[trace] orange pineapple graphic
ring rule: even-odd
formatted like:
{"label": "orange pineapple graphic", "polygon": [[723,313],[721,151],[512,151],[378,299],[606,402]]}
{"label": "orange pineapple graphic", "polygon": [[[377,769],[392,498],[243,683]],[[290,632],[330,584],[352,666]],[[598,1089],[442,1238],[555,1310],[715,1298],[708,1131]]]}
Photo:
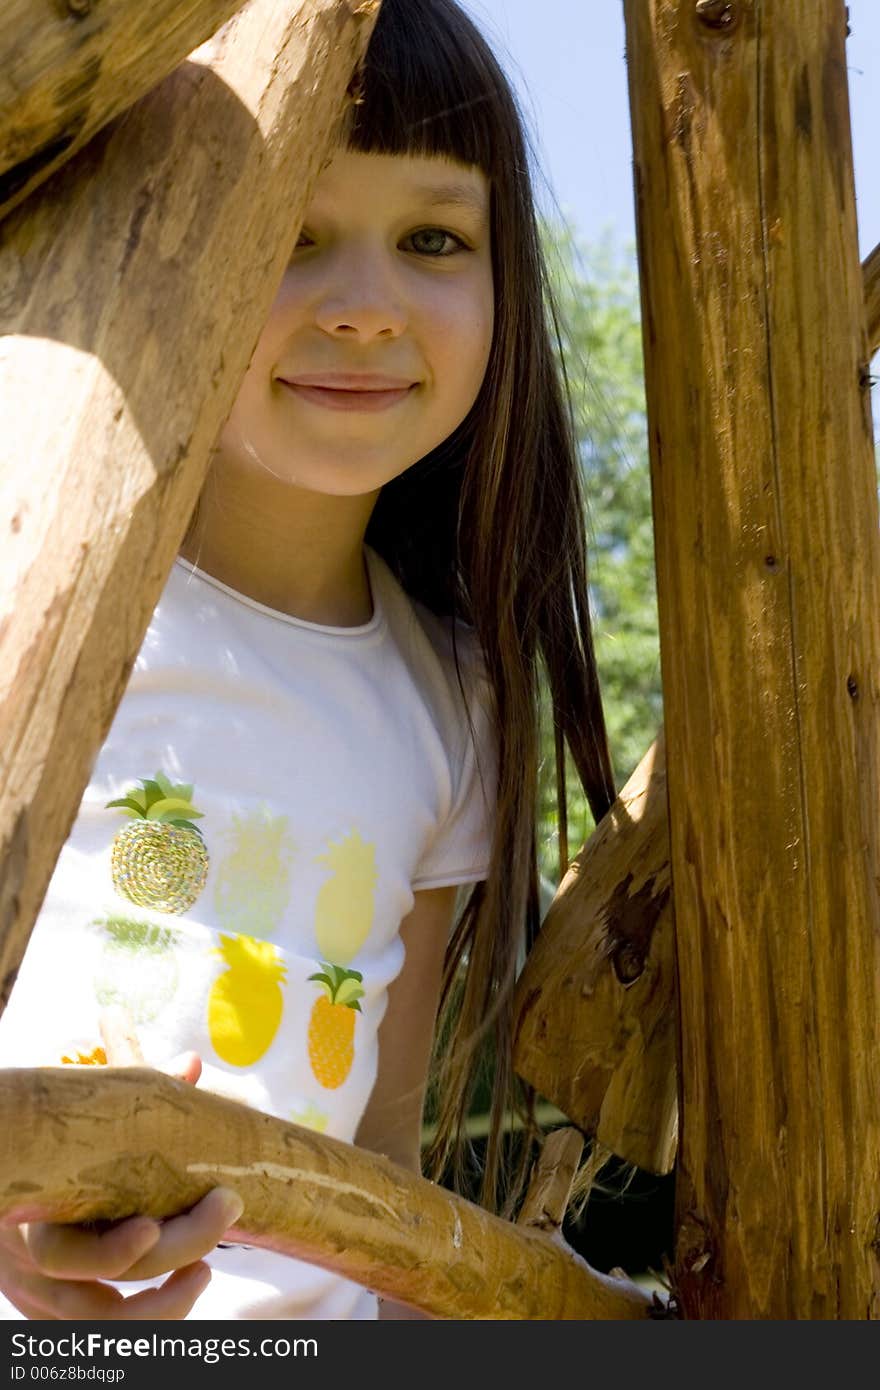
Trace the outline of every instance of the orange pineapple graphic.
{"label": "orange pineapple graphic", "polygon": [[112,874],[114,886],[119,894],[137,905],[171,913],[183,913],[196,902],[205,884],[208,870],[208,853],[201,833],[192,822],[204,814],[192,805],[193,786],[173,783],[159,771],[154,779],[142,779],[140,785],[129,789],[122,798],[106,803],[107,808],[118,808],[132,822],[117,833],[112,845]]}
{"label": "orange pineapple graphic", "polygon": [[96,1045],[84,1052],[78,1045],[71,1048],[77,1055],[71,1056],[65,1053],[61,1058],[62,1064],[83,1065],[107,1065],[107,1058],[105,1048],[100,1045]]}
{"label": "orange pineapple graphic", "polygon": [[283,1008],[282,986],[286,978],[286,968],[275,944],[244,935],[232,937],[220,934],[221,947],[214,952],[223,958],[229,968],[216,979],[210,994],[208,1004],[208,1024],[212,1045],[221,1059],[235,1066],[244,1067],[254,1064],[268,1050],[280,1025]]}
{"label": "orange pineapple graphic", "polygon": [[350,1072],[354,1057],[355,1012],[361,1012],[359,1000],[364,994],[361,973],[322,961],[322,970],[308,978],[319,983],[321,991],[312,1008],[308,1030],[308,1052],[313,1074],[320,1084],[327,1089],[335,1089],[343,1083]]}

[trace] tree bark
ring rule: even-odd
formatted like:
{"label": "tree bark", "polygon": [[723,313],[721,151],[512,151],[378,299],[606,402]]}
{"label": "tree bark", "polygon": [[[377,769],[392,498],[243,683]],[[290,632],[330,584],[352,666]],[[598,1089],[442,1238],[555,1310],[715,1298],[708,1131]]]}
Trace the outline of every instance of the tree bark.
{"label": "tree bark", "polygon": [[880,536],[868,381],[863,278],[858,261],[845,54],[845,10],[841,0],[732,0],[625,0],[663,675],[681,1039],[676,1277],[683,1313],[704,1318],[866,1318],[878,1315],[877,1196],[880,1186],[880,901],[878,673],[880,669]]}
{"label": "tree bark", "polygon": [[243,0],[155,0],[148,6],[140,0],[71,0],[60,6],[56,0],[5,0],[0,40],[0,217],[17,205],[112,118],[148,92],[241,6]]}
{"label": "tree bark", "polygon": [[0,350],[0,404],[5,424],[0,462],[0,511],[8,527],[0,558],[0,748],[0,1005],[6,1002],[47,885],[189,520],[216,438],[231,407],[295,241],[311,185],[332,143],[352,74],[365,49],[378,9],[377,0],[317,0],[295,11],[270,0],[251,0],[216,37],[94,139],[0,225],[0,291],[5,333]]}
{"label": "tree bark", "polygon": [[670,1171],[675,1157],[677,1126],[674,948],[670,885],[665,761],[662,732],[562,881],[518,981],[515,1007],[517,1022],[514,1057],[516,1071],[579,1126],[620,1157],[656,1174]]}
{"label": "tree bark", "polygon": [[30,1220],[77,1221],[121,1218],[139,1211],[159,1219],[186,1209],[217,1184],[232,1186],[246,1203],[234,1235],[241,1241],[307,1260],[358,1282],[380,1294],[438,1317],[462,1319],[639,1319],[651,1316],[652,1296],[628,1280],[599,1274],[553,1235],[505,1221],[388,1160],[139,1066],[0,1070],[0,1218],[5,1224]]}

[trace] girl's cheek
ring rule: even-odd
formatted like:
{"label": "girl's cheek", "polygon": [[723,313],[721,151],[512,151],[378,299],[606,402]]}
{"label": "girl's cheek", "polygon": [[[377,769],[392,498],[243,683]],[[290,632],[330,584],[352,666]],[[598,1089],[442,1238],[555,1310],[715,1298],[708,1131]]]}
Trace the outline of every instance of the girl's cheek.
{"label": "girl's cheek", "polygon": [[455,292],[439,297],[433,309],[434,321],[448,335],[477,342],[487,336],[491,338],[494,314],[494,305],[491,283],[487,286],[480,279],[456,286]]}

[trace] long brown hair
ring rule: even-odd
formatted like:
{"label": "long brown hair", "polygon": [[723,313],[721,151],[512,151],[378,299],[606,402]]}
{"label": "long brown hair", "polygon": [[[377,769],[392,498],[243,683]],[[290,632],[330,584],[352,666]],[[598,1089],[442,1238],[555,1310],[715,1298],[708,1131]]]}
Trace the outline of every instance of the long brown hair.
{"label": "long brown hair", "polygon": [[[596,822],[608,811],[615,793],[593,650],[588,597],[584,513],[579,464],[534,205],[528,147],[514,95],[488,44],[454,0],[384,0],[361,72],[347,136],[349,146],[361,152],[441,155],[481,169],[490,181],[495,310],[494,340],[482,389],[468,417],[447,441],[382,490],[366,536],[410,594],[439,614],[457,616],[473,626],[482,646],[495,703],[499,744],[498,807],[489,877],[472,891],[456,923],[447,954],[434,1071],[437,1130],[426,1160],[430,1175],[464,1183],[468,1147],[463,1135],[474,1088],[487,1055],[494,1070],[489,1134],[480,1194],[488,1206],[497,1206],[505,1163],[503,1139],[512,1111],[529,1111],[529,1094],[514,1075],[512,996],[515,979],[539,925],[536,819],[540,754],[541,686],[547,688],[556,740],[557,798],[565,825],[564,751],[567,745]],[[510,1209],[522,1183],[524,1164],[504,1182],[505,1208]]]}

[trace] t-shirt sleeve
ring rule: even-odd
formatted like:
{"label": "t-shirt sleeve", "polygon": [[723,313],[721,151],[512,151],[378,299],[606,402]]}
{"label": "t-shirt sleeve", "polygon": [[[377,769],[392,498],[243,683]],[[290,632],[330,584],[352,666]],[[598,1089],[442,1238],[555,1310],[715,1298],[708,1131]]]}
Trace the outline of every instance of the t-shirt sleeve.
{"label": "t-shirt sleeve", "polygon": [[489,683],[482,670],[472,668],[466,686],[472,731],[462,709],[464,736],[457,784],[454,788],[449,813],[437,830],[417,867],[412,886],[416,890],[479,882],[486,878],[489,867],[495,817],[498,756],[496,730]]}

